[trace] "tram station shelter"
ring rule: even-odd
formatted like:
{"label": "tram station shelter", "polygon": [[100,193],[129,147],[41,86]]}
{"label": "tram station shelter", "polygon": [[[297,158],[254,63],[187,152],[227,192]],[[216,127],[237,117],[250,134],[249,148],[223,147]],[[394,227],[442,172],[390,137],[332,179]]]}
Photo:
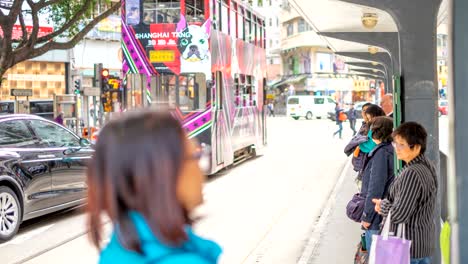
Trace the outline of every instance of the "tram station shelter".
{"label": "tram station shelter", "polygon": [[[462,249],[468,248],[468,192],[463,190],[468,190],[468,163],[465,159],[468,155],[468,128],[468,112],[464,106],[464,98],[468,98],[468,75],[465,71],[468,67],[468,15],[468,1],[464,0],[329,0],[290,0],[289,4],[294,7],[337,55],[343,56],[348,64],[357,70],[375,74],[384,79],[385,91],[394,95],[394,121],[396,126],[405,121],[418,121],[428,130],[428,144],[427,157],[434,162],[439,173],[439,196],[435,221],[439,223],[448,219],[452,227],[451,242],[451,263],[468,263],[468,251]],[[450,131],[449,150],[444,153],[439,151],[439,127],[437,111],[439,95],[437,72],[437,30],[444,26],[449,32],[450,51],[449,58],[448,88]],[[434,263],[441,263],[440,252],[434,256]],[[436,248],[440,247],[439,241],[434,241]],[[440,228],[435,236],[439,239]]]}

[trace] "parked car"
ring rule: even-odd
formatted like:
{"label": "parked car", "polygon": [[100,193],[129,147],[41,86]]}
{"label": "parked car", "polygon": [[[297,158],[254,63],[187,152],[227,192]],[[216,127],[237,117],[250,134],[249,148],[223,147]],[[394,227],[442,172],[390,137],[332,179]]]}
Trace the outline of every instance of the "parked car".
{"label": "parked car", "polygon": [[305,95],[303,96],[289,96],[287,103],[287,116],[293,118],[297,120],[302,117],[308,119],[312,119],[313,117],[320,118],[326,118],[329,114],[327,113],[335,108],[335,101],[331,97],[325,96],[311,96]]}
{"label": "parked car", "polygon": [[356,110],[357,118],[360,119],[362,118],[362,108],[364,104],[369,103],[365,101],[359,101],[361,102],[356,102],[354,103],[354,107]]}
{"label": "parked car", "polygon": [[35,115],[14,115],[0,115],[0,223],[0,242],[6,242],[15,236],[22,221],[30,219],[63,209],[81,205],[85,202],[87,185],[86,180],[86,162],[91,159],[94,152],[88,140],[82,139],[66,128],[54,122]]}
{"label": "parked car", "polygon": [[443,115],[448,115],[448,101],[446,100],[440,100],[439,102],[438,109],[438,113],[439,117]]}
{"label": "parked car", "polygon": [[[356,111],[357,120],[362,118],[362,108],[364,104],[369,103],[365,101],[354,102],[354,107]],[[336,121],[336,114],[334,108],[333,111],[329,111],[328,114],[328,119],[333,120],[331,121]],[[348,106],[343,109],[346,114],[349,111],[350,107],[349,108]]]}

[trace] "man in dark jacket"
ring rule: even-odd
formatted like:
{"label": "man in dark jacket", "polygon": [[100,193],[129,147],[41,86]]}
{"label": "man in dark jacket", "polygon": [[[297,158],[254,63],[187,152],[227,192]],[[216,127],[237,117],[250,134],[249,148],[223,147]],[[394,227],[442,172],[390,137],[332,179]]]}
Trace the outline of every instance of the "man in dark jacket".
{"label": "man in dark jacket", "polygon": [[372,136],[373,140],[377,145],[368,155],[362,173],[362,183],[361,196],[365,197],[365,202],[363,214],[361,220],[363,229],[366,230],[366,247],[370,250],[372,241],[372,235],[378,234],[382,217],[375,212],[375,204],[371,201],[377,197],[384,197],[394,177],[393,167],[394,155],[394,149],[391,143],[391,136],[393,129],[393,122],[391,118],[385,117],[377,117],[371,122],[370,127],[372,131]]}
{"label": "man in dark jacket", "polygon": [[347,116],[350,123],[350,127],[353,132],[353,136],[355,136],[357,132],[355,126],[356,126],[357,114],[355,107],[354,109],[354,105],[353,102],[350,106],[350,109],[348,111]]}

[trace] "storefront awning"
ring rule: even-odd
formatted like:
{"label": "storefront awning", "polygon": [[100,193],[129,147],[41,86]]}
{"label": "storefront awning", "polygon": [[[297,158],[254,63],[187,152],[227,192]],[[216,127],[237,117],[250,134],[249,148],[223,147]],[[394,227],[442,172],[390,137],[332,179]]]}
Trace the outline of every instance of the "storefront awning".
{"label": "storefront awning", "polygon": [[297,75],[289,77],[271,86],[274,88],[278,87],[282,85],[289,84],[297,83],[303,81],[309,75],[305,74],[301,74],[303,75]]}
{"label": "storefront awning", "polygon": [[275,85],[283,81],[283,79],[274,79],[276,80],[272,80],[267,83],[267,86],[270,87],[275,87]]}

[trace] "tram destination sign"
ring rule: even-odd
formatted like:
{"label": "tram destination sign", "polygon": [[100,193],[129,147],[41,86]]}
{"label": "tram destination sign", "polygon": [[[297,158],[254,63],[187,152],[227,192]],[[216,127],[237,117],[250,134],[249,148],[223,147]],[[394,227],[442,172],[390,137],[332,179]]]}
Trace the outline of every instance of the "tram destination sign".
{"label": "tram destination sign", "polygon": [[32,89],[11,89],[11,96],[22,96],[31,97],[33,94]]}

